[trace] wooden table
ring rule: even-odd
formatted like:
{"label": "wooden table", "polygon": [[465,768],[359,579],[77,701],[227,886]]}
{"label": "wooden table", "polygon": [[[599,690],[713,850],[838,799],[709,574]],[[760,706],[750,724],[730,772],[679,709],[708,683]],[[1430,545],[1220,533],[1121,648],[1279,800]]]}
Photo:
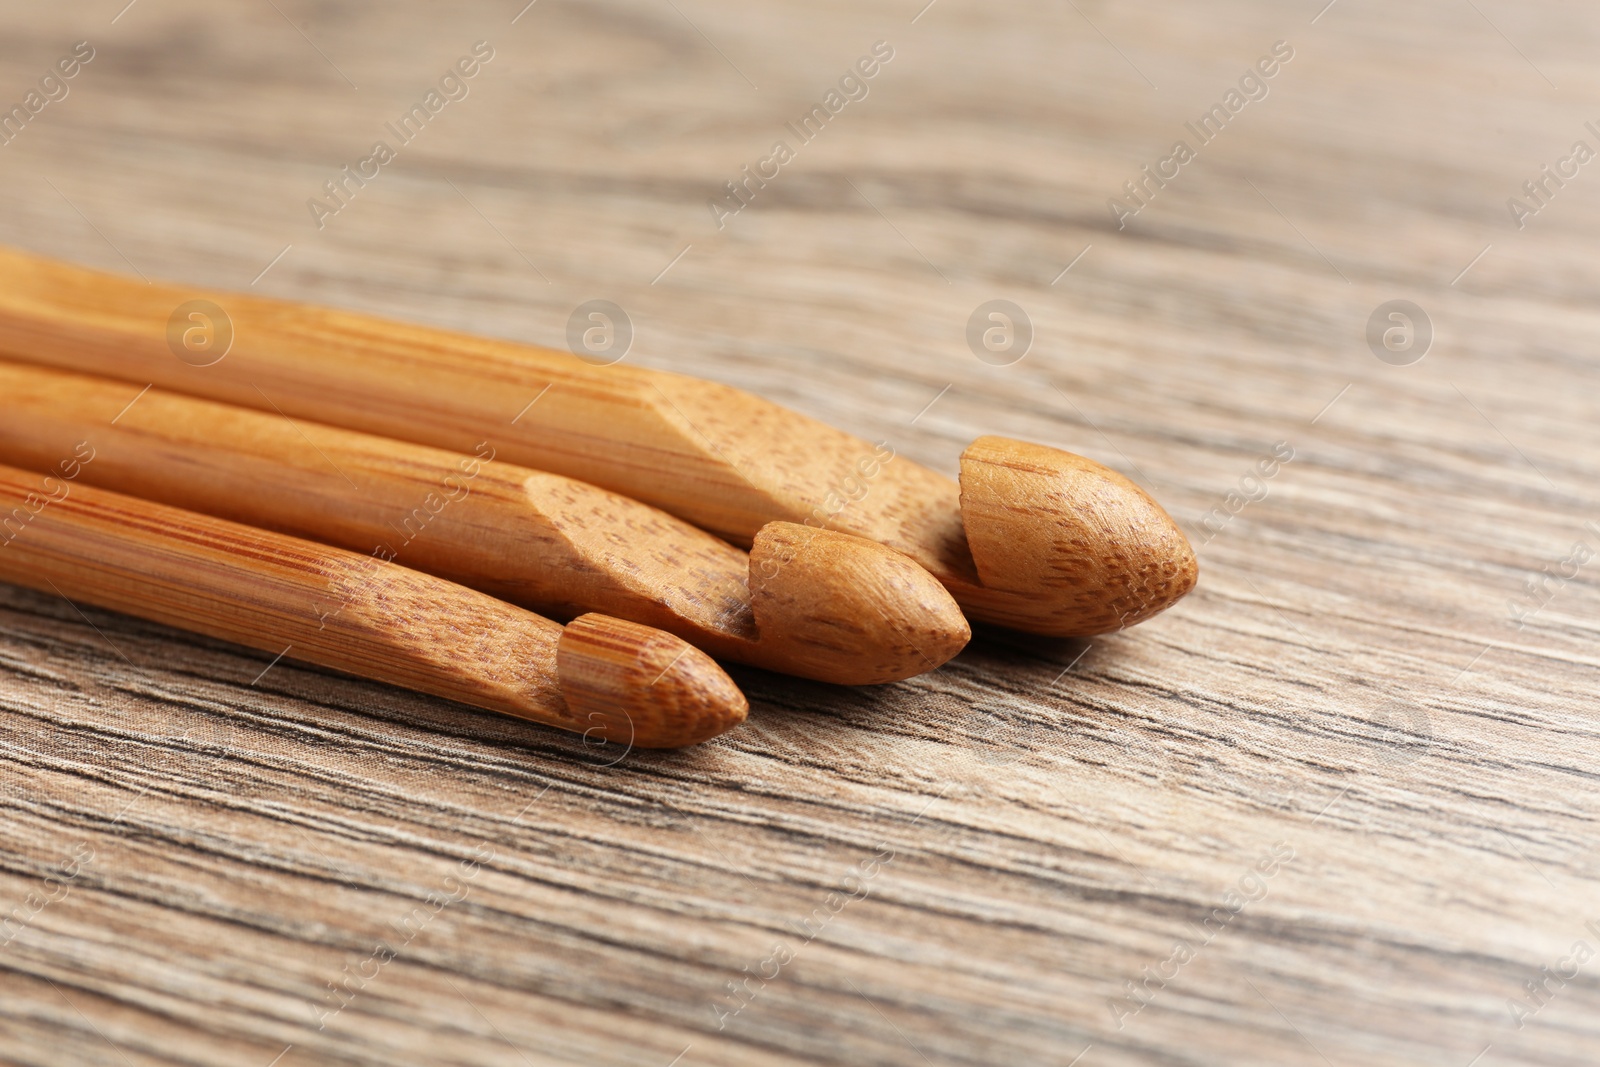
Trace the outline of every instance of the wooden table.
{"label": "wooden table", "polygon": [[[82,5],[8,5],[0,95],[17,101],[83,39],[95,55],[0,151],[0,241],[108,268],[336,304],[561,347],[575,306],[608,298],[633,321],[631,360],[749,387],[951,473],[966,441],[993,431],[1082,451],[1140,480],[1190,530],[1203,558],[1201,587],[1169,614],[1117,636],[1065,644],[987,631],[939,672],[875,690],[846,690],[738,670],[753,705],[749,725],[693,752],[607,754],[543,729],[1,587],[0,1062],[36,1064],[1055,1064],[1581,1065],[1600,1057],[1600,886],[1596,876],[1597,501],[1600,167],[1573,158],[1575,140],[1598,150],[1600,17],[1590,6],[1501,0],[1171,5],[1114,1],[746,4],[723,0],[358,5],[96,0]],[[968,348],[968,317],[992,298],[1019,304],[1035,334],[1024,358]],[[494,51],[406,144],[387,131],[480,39]],[[880,40],[894,52],[809,142],[790,129]],[[382,139],[395,154],[333,214],[307,204]],[[734,213],[724,185],[772,159],[776,140],[793,156]]]}

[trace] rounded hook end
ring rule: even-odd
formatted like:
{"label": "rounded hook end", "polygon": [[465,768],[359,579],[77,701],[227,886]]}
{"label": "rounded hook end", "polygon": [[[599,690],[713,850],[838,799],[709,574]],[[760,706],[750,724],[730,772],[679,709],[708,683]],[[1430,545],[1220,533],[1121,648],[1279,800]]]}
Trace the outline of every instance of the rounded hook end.
{"label": "rounded hook end", "polygon": [[1139,486],[1101,464],[1064,450],[989,435],[973,442],[960,459],[961,509],[967,540],[981,585],[955,591],[973,619],[1054,636],[1090,636],[1124,629],[1169,608],[1193,588],[1198,578],[1197,558],[1187,538],[1170,516]]}
{"label": "rounded hook end", "polygon": [[751,549],[750,585],[761,659],[773,669],[838,684],[864,685],[898,681],[936,668],[958,653],[972,636],[959,606],[940,582],[910,558],[876,542],[852,535],[789,522],[770,522],[757,533]]}
{"label": "rounded hook end", "polygon": [[653,628],[591,612],[565,626],[557,647],[557,669],[568,709],[580,729],[588,722],[587,736],[640,748],[672,748],[703,742],[743,722],[748,714],[748,702],[736,685],[711,658],[678,637]]}

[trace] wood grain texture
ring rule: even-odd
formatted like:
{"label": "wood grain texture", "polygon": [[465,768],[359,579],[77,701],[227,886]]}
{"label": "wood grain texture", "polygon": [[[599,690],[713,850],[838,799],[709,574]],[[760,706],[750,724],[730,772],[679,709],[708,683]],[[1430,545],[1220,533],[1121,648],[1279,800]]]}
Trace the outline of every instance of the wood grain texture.
{"label": "wood grain texture", "polygon": [[[1171,518],[1138,485],[1089,459],[1045,446],[987,436],[962,463],[960,483],[896,455],[886,441],[873,444],[751,394],[711,381],[616,364],[626,349],[594,366],[581,339],[567,352],[438,330],[366,315],[115,275],[0,249],[0,355],[105,376],[461,452],[492,428],[499,452],[512,462],[569,476],[656,506],[741,545],[752,545],[768,522],[786,522],[853,534],[903,552],[940,580],[972,619],[1058,637],[1093,636],[1122,629],[1160,613],[1192,589],[1197,575],[1193,550]],[[577,310],[577,329],[590,317],[609,333],[623,329],[621,312],[593,313]],[[507,419],[506,397],[532,397]],[[880,671],[887,682],[906,675]]]}
{"label": "wood grain texture", "polygon": [[500,462],[492,435],[458,454],[150,388],[129,405],[125,382],[0,361],[0,463],[47,471],[79,444],[93,452],[95,462],[74,467],[86,484],[375,556],[476,589],[563,622],[591,611],[666,630],[715,656],[837,684],[881,684],[933,670],[963,648],[971,632],[956,603],[936,580],[900,554],[858,537],[781,522],[759,533],[750,554],[649,506],[571,479]]}
{"label": "wood grain texture", "polygon": [[[0,893],[28,919],[0,951],[0,1059],[18,1063],[354,1064],[937,1065],[1584,1065],[1600,1040],[1595,961],[1563,986],[1540,975],[1596,936],[1596,592],[1592,561],[1564,580],[1575,541],[1595,549],[1598,193],[1591,163],[1517,230],[1506,200],[1592,133],[1598,17],[1583,5],[1462,3],[1032,3],[877,4],[599,3],[457,4],[203,6],[174,0],[77,7],[5,6],[0,100],[17,100],[77,39],[93,38],[97,56],[0,154],[0,243],[123,272],[339,306],[560,348],[572,309],[597,297],[623,305],[637,328],[630,361],[748,388],[952,476],[962,449],[983,433],[1037,441],[1101,460],[1148,489],[1189,532],[1201,558],[1198,589],[1152,622],[1095,642],[1022,640],[987,631],[934,674],[868,692],[737,672],[753,706],[747,725],[696,752],[610,757],[554,732],[284,663],[250,686],[270,658],[91,609],[130,667],[58,597],[0,590]],[[497,56],[321,231],[304,206],[480,38]],[[705,207],[882,38],[896,58],[721,231]],[[1122,231],[1105,205],[1281,39],[1295,55]],[[1033,350],[1005,368],[975,359],[963,336],[974,308],[1001,297],[1032,317]],[[1394,298],[1421,305],[1437,336],[1414,366],[1381,363],[1364,340],[1373,311]],[[1264,884],[1135,1016],[1109,1007],[1224,907]],[[773,971],[777,941],[793,955],[736,1016],[727,983]],[[75,864],[67,895],[32,913],[27,899]],[[1510,1009],[1543,979],[1548,1001],[1518,1029]]]}

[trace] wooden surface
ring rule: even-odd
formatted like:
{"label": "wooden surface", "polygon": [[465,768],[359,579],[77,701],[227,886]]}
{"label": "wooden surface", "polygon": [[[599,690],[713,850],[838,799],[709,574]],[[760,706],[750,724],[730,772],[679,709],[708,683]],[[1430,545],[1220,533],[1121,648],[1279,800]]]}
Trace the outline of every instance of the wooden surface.
{"label": "wooden surface", "polygon": [[[0,240],[94,265],[340,305],[559,346],[578,304],[604,298],[626,307],[637,333],[628,360],[748,387],[953,475],[960,449],[982,432],[1034,439],[1104,460],[1152,491],[1197,540],[1200,587],[1169,613],[1119,636],[1065,644],[986,631],[938,673],[875,690],[843,690],[740,670],[751,721],[697,752],[610,757],[548,730],[280,662],[167,630],[7,586],[0,594],[1,895],[16,918],[0,930],[0,1060],[19,1063],[458,1064],[1591,1064],[1600,1045],[1600,962],[1574,960],[1597,947],[1595,639],[1595,417],[1597,173],[1585,166],[1517,229],[1506,200],[1592,135],[1600,16],[1580,5],[1445,2],[1156,5],[1111,2],[755,5],[703,0],[520,4],[235,4],[6,5],[0,86],[14,100],[84,37],[96,56],[0,153]],[[481,38],[496,49],[469,87],[320,231],[305,204]],[[705,205],[881,39],[894,59],[720,232]],[[1105,204],[1282,39],[1295,54],[1121,231]],[[1438,336],[1414,366],[1380,362],[1363,336],[1375,308],[1401,298],[1424,307]],[[1022,305],[1036,333],[1025,359],[999,367],[967,349],[967,319],[992,298]],[[1148,1003],[1116,1000],[1150,968]]]}

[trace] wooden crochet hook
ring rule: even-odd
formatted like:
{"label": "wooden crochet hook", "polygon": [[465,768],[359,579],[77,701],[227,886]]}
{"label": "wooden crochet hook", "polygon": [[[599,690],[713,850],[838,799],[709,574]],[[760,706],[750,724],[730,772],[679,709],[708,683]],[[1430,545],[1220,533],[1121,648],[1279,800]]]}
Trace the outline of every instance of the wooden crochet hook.
{"label": "wooden crochet hook", "polygon": [[744,721],[748,710],[745,698],[714,661],[672,634],[593,613],[565,627],[481,593],[380,560],[90,487],[78,476],[93,465],[92,449],[68,451],[43,475],[0,465],[0,580],[380,681],[627,745],[672,748],[704,741]]}
{"label": "wooden crochet hook", "polygon": [[960,457],[960,484],[835,429],[725,385],[622,365],[594,366],[568,353],[388,321],[377,317],[176,285],[144,283],[8,250],[0,254],[0,350],[17,358],[107,375],[467,453],[476,442],[492,436],[502,459],[575,478],[644,501],[745,546],[771,520],[806,523],[857,534],[904,552],[943,582],[970,618],[1046,634],[1077,636],[1120,630],[1169,607],[1193,587],[1198,571],[1192,547],[1171,518],[1137,486],[1103,466],[1071,453],[997,437],[979,438]]}
{"label": "wooden crochet hook", "polygon": [[87,484],[388,558],[562,620],[595,611],[672,632],[713,655],[843,685],[899,680],[934,668],[961,650],[971,633],[958,607],[938,581],[903,555],[863,538],[786,523],[771,523],[759,533],[750,555],[655,508],[558,475],[535,472],[496,460],[494,443],[482,440],[463,455],[151,388],[141,391],[125,382],[0,361],[0,463],[44,470],[82,441],[96,453],[79,475]]}

